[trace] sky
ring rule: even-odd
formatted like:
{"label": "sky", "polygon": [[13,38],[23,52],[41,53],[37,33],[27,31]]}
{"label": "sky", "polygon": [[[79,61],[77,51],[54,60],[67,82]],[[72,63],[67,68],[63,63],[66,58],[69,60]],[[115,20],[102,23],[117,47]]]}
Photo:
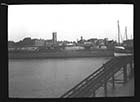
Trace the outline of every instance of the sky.
{"label": "sky", "polygon": [[80,40],[81,35],[85,39],[96,38],[100,39],[107,38],[111,40],[117,40],[118,32],[117,24],[117,20],[119,20],[120,30],[121,35],[123,40],[125,40],[125,26],[127,26],[127,31],[128,39],[133,38],[133,8],[134,8],[133,4],[58,4],[45,4],[31,5],[27,4],[29,5],[9,5],[8,8],[8,40],[11,40],[16,42],[28,37],[47,40],[48,39],[52,39],[52,32],[57,32],[57,38],[60,42],[62,40],[75,41]]}

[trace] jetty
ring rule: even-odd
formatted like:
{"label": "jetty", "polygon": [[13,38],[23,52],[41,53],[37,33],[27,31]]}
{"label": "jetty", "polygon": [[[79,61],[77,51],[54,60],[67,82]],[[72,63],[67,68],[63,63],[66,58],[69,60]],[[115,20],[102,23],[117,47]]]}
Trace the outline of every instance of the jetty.
{"label": "jetty", "polygon": [[[114,57],[106,63],[104,64],[98,69],[82,81],[76,85],[76,86],[69,90],[60,97],[61,98],[75,98],[92,97],[96,97],[97,90],[102,87],[103,87],[104,91],[104,96],[107,97],[108,95],[107,83],[110,82],[112,83],[112,89],[115,89],[115,85],[118,83],[125,84],[134,76],[134,69],[133,65],[134,63],[133,56],[120,56],[118,57]],[[120,70],[121,72],[122,70],[123,78],[124,79],[120,80],[115,79],[115,74],[119,72]],[[129,68],[128,66],[129,64]]]}

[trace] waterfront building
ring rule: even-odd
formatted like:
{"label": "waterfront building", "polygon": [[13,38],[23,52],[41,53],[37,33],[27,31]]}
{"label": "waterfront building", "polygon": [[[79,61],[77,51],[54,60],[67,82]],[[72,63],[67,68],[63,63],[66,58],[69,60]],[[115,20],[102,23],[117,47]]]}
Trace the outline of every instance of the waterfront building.
{"label": "waterfront building", "polygon": [[75,50],[84,50],[85,48],[81,46],[67,46],[66,45],[65,50],[69,51],[73,51],[72,50],[74,51]]}
{"label": "waterfront building", "polygon": [[104,45],[100,46],[101,49],[106,49],[108,48]]}
{"label": "waterfront building", "polygon": [[81,41],[83,41],[83,36],[81,36]]}
{"label": "waterfront building", "polygon": [[15,46],[15,42],[13,41],[8,41],[8,48],[16,47]]}
{"label": "waterfront building", "polygon": [[38,50],[38,47],[23,47],[19,50],[26,51],[34,51]]}
{"label": "waterfront building", "polygon": [[81,38],[78,42],[78,44],[84,44],[85,40],[84,41],[83,36],[81,36]]}
{"label": "waterfront building", "polygon": [[14,41],[8,41],[8,51],[15,51],[16,49],[16,45]]}
{"label": "waterfront building", "polygon": [[52,35],[53,44],[57,44],[57,32],[53,32]]}
{"label": "waterfront building", "polygon": [[36,47],[44,46],[45,44],[45,40],[41,39],[36,39],[35,42],[34,42]]}
{"label": "waterfront building", "polygon": [[57,42],[58,46],[63,46],[63,42],[61,41],[59,41]]}
{"label": "waterfront building", "polygon": [[16,43],[16,47],[20,47],[18,48],[25,47],[30,47],[36,45],[34,43],[34,39],[33,41],[30,37],[27,37],[22,40]]}
{"label": "waterfront building", "polygon": [[8,46],[8,51],[15,51],[17,49],[15,48],[9,48]]}
{"label": "waterfront building", "polygon": [[98,39],[98,44],[101,45],[99,46],[104,45],[104,40],[102,39]]}
{"label": "waterfront building", "polygon": [[85,41],[84,44],[87,45],[92,45],[92,42],[88,41]]}
{"label": "waterfront building", "polygon": [[50,39],[45,41],[45,46],[48,47],[52,47],[54,44],[53,40]]}
{"label": "waterfront building", "polygon": [[134,40],[131,39],[123,41],[123,46],[128,47],[133,47],[133,41]]}
{"label": "waterfront building", "polygon": [[104,45],[106,45],[107,47],[108,43],[108,38],[104,38]]}
{"label": "waterfront building", "polygon": [[67,43],[66,46],[74,46],[74,44],[72,43]]}

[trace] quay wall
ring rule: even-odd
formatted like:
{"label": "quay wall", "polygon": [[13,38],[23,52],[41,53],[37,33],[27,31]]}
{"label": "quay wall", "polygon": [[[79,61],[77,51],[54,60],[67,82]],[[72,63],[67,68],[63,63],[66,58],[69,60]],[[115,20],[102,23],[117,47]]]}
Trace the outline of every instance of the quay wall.
{"label": "quay wall", "polygon": [[79,57],[110,57],[114,56],[114,52],[111,50],[104,50],[90,51],[86,51],[82,50],[84,51],[80,50],[82,51],[62,51],[50,52],[52,51],[48,52],[9,52],[8,55],[9,59],[24,59],[28,58],[26,59],[31,58],[64,58]]}

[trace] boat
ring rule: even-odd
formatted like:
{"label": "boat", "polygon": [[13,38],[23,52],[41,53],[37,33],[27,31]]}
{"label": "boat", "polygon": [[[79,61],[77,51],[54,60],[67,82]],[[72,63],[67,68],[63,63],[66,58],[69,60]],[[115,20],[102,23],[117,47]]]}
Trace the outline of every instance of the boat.
{"label": "boat", "polygon": [[130,53],[116,53],[115,51],[114,55],[115,57],[122,56],[132,56],[134,54]]}
{"label": "boat", "polygon": [[[114,56],[132,56],[133,54],[133,46],[130,51],[130,49],[126,49],[128,48],[123,46],[120,44],[120,34],[119,21],[118,22],[118,45],[114,47]],[[125,27],[126,41],[127,39],[127,29]]]}

